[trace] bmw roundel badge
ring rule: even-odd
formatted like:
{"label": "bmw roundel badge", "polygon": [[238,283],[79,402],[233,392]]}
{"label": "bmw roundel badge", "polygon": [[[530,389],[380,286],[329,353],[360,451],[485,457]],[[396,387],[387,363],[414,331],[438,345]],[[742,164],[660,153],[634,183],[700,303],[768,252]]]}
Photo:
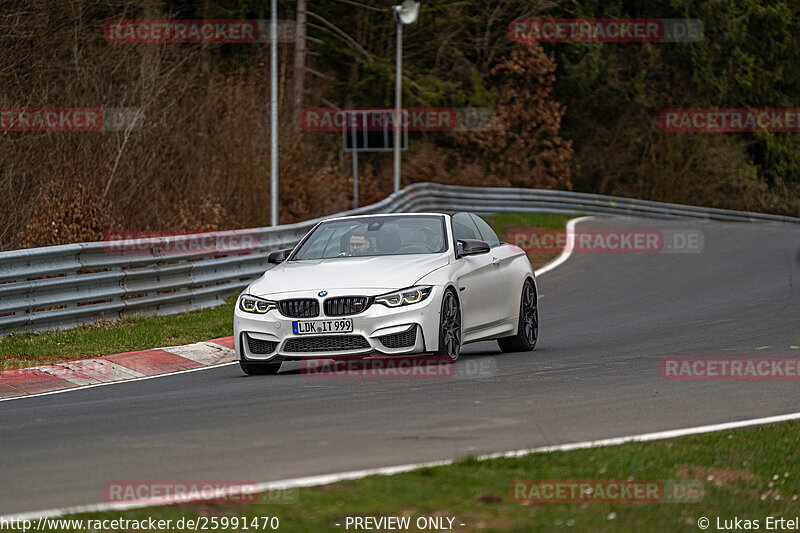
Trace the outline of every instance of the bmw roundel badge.
{"label": "bmw roundel badge", "polygon": [[323,297],[327,295],[328,293],[328,292],[323,290],[318,293],[318,296]]}

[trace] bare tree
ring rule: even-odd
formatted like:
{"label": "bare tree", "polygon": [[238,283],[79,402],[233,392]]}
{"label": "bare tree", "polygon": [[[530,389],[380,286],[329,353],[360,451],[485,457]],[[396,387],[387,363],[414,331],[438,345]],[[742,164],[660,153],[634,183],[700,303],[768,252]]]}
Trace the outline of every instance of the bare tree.
{"label": "bare tree", "polygon": [[306,44],[306,0],[297,0],[296,27],[294,57],[294,99],[293,103],[294,107],[294,120],[293,124],[296,126],[300,124],[300,118],[303,105],[305,66]]}

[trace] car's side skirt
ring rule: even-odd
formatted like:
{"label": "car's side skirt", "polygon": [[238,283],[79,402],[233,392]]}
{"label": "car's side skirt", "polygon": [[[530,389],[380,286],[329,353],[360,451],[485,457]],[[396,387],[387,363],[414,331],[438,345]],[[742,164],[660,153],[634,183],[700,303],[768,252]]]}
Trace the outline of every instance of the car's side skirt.
{"label": "car's side skirt", "polygon": [[462,343],[467,343],[495,339],[516,334],[518,318],[514,317],[513,319],[505,319],[496,321],[476,327],[471,328],[462,332]]}

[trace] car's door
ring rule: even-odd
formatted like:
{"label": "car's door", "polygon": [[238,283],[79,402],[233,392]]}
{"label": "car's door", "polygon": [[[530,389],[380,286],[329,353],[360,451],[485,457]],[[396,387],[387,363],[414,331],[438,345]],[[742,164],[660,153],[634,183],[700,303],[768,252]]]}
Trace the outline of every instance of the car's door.
{"label": "car's door", "polygon": [[483,241],[487,242],[491,246],[490,254],[494,270],[493,279],[502,286],[498,288],[497,296],[501,298],[497,319],[509,319],[518,315],[519,295],[511,294],[513,283],[512,262],[518,254],[511,249],[511,247],[501,242],[493,229],[481,218],[474,214],[470,214],[477,227]]}
{"label": "car's door", "polygon": [[[489,253],[462,257],[457,260],[456,282],[462,307],[462,326],[463,340],[467,341],[480,336],[480,331],[504,320],[505,289],[502,277],[497,274],[498,267],[493,261],[493,255],[491,251]],[[453,236],[456,243],[460,239],[482,239],[481,233],[469,213],[458,213],[452,217]]]}

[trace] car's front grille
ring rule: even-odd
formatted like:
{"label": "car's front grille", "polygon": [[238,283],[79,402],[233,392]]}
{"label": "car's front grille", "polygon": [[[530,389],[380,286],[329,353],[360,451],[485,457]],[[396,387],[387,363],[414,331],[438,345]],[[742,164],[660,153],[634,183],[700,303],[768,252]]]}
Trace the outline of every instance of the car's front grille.
{"label": "car's front grille", "polygon": [[404,348],[413,346],[416,342],[416,337],[417,327],[413,326],[407,330],[397,333],[377,337],[383,345],[388,348]]}
{"label": "car's front grille", "polygon": [[279,308],[281,313],[285,316],[295,318],[304,318],[317,317],[319,314],[319,304],[317,299],[288,299],[279,302]]}
{"label": "car's front grille", "polygon": [[361,350],[370,348],[370,345],[364,337],[359,335],[332,335],[330,336],[298,337],[287,340],[283,350],[287,352],[299,353],[344,351],[353,350]]}
{"label": "car's front grille", "polygon": [[335,297],[326,299],[324,303],[324,308],[326,316],[344,316],[357,314],[362,312],[368,308],[370,304],[369,298],[362,296],[346,296],[344,297]]}
{"label": "car's front grille", "polygon": [[269,341],[251,338],[248,334],[247,338],[248,340],[248,345],[249,349],[252,354],[269,354],[275,351],[278,343],[274,341]]}

